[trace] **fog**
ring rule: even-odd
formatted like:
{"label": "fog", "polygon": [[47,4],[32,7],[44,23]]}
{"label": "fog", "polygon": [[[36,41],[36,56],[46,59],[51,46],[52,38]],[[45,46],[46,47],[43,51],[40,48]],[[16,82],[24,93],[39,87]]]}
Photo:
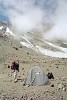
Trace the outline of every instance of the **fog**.
{"label": "fog", "polygon": [[[53,22],[53,28],[52,26],[51,30],[49,30],[46,32],[41,33],[43,34],[44,38],[52,40],[53,39],[58,39],[67,40],[67,27],[66,29],[67,23],[67,1],[65,0],[10,0],[12,1],[8,0],[0,0],[0,12],[2,12],[4,16],[8,17],[8,19],[16,30],[18,34],[19,33],[20,35],[20,33],[22,34],[26,32],[32,31],[32,30],[37,28],[39,26],[45,23],[49,23],[52,24]],[[41,28],[42,30],[42,27]]]}
{"label": "fog", "polygon": [[50,40],[60,39],[63,40],[67,41],[67,1],[65,0],[58,0],[58,6],[57,6],[54,18],[54,25],[50,31],[46,33],[45,37]]}

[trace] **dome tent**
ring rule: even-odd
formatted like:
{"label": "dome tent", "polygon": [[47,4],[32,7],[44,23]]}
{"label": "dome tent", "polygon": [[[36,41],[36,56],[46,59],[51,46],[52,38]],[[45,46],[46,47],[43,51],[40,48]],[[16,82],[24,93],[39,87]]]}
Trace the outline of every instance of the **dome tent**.
{"label": "dome tent", "polygon": [[40,67],[36,66],[34,67],[29,71],[25,80],[25,85],[43,85],[47,83],[48,82],[48,78],[45,74],[44,72]]}

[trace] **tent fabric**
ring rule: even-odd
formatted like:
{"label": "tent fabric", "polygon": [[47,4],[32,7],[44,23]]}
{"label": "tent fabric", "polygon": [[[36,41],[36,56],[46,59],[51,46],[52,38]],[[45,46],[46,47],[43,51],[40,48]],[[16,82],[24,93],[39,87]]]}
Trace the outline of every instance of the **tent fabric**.
{"label": "tent fabric", "polygon": [[47,83],[48,82],[48,78],[45,74],[44,72],[40,67],[36,66],[32,68],[27,75],[27,76],[25,80],[25,85],[43,85]]}

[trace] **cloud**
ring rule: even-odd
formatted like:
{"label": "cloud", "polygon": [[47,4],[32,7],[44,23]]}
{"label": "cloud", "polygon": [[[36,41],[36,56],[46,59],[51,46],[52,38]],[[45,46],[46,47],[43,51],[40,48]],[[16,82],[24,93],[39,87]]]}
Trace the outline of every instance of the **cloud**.
{"label": "cloud", "polygon": [[[54,25],[51,30],[46,33],[43,34],[46,39],[50,39],[50,40],[54,39],[58,39],[67,40],[67,27],[66,29],[67,25],[67,1],[65,0],[10,0],[12,1],[8,0],[0,0],[0,6],[1,4],[0,9],[1,7],[0,12],[3,13],[4,16],[8,17],[9,21],[11,22],[13,26],[17,31],[19,33],[24,33],[32,30],[39,26],[43,23],[45,23],[50,22],[54,24]],[[41,28],[42,30],[42,27]]]}
{"label": "cloud", "polygon": [[[48,21],[48,15],[55,9],[54,5],[55,7],[55,0],[10,0],[12,1],[8,0],[0,0],[0,5],[2,5],[1,7],[1,11],[3,8],[3,14],[8,17],[9,21],[12,23],[13,27],[15,27],[17,30],[18,31],[26,32],[31,30],[37,27],[38,25],[44,23],[42,22],[46,22],[47,19]],[[53,6],[52,4],[53,2]]]}
{"label": "cloud", "polygon": [[59,0],[58,1],[57,0],[58,6],[55,13],[54,21],[54,25],[52,29],[48,32],[45,34],[45,38],[52,40],[59,39],[67,41],[67,1],[65,0]]}
{"label": "cloud", "polygon": [[9,18],[11,22],[13,25],[13,27],[14,25],[17,30],[18,28],[18,31],[25,32],[29,31],[36,27],[36,26],[42,22],[43,22],[43,12],[39,9],[38,8],[34,9],[33,8],[27,11],[28,12],[20,13],[18,15],[18,12],[12,11],[11,10],[12,13],[9,12],[11,11],[8,12],[10,16]]}

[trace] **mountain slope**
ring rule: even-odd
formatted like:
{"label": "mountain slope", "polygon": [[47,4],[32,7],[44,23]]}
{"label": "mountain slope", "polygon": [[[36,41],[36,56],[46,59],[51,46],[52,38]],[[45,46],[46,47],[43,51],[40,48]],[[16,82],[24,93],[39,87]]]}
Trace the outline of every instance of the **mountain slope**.
{"label": "mountain slope", "polygon": [[12,37],[13,39],[17,39],[18,42],[19,40],[20,45],[21,43],[23,47],[24,46],[31,50],[31,49],[37,52],[38,53],[40,53],[47,56],[56,57],[63,58],[67,58],[67,48],[66,47],[67,43],[66,45],[64,41],[61,43],[60,41],[59,43],[55,42],[52,41],[52,43],[48,41],[47,42],[44,38],[43,40],[43,36],[42,38],[39,32],[39,37],[37,32],[37,34],[34,34],[33,30],[32,32],[25,33],[23,36],[23,34],[19,35],[21,34],[16,35],[16,32],[15,34],[9,29],[10,28],[6,26],[8,25],[3,23],[1,27],[0,28],[0,36],[5,36],[9,38]]}

